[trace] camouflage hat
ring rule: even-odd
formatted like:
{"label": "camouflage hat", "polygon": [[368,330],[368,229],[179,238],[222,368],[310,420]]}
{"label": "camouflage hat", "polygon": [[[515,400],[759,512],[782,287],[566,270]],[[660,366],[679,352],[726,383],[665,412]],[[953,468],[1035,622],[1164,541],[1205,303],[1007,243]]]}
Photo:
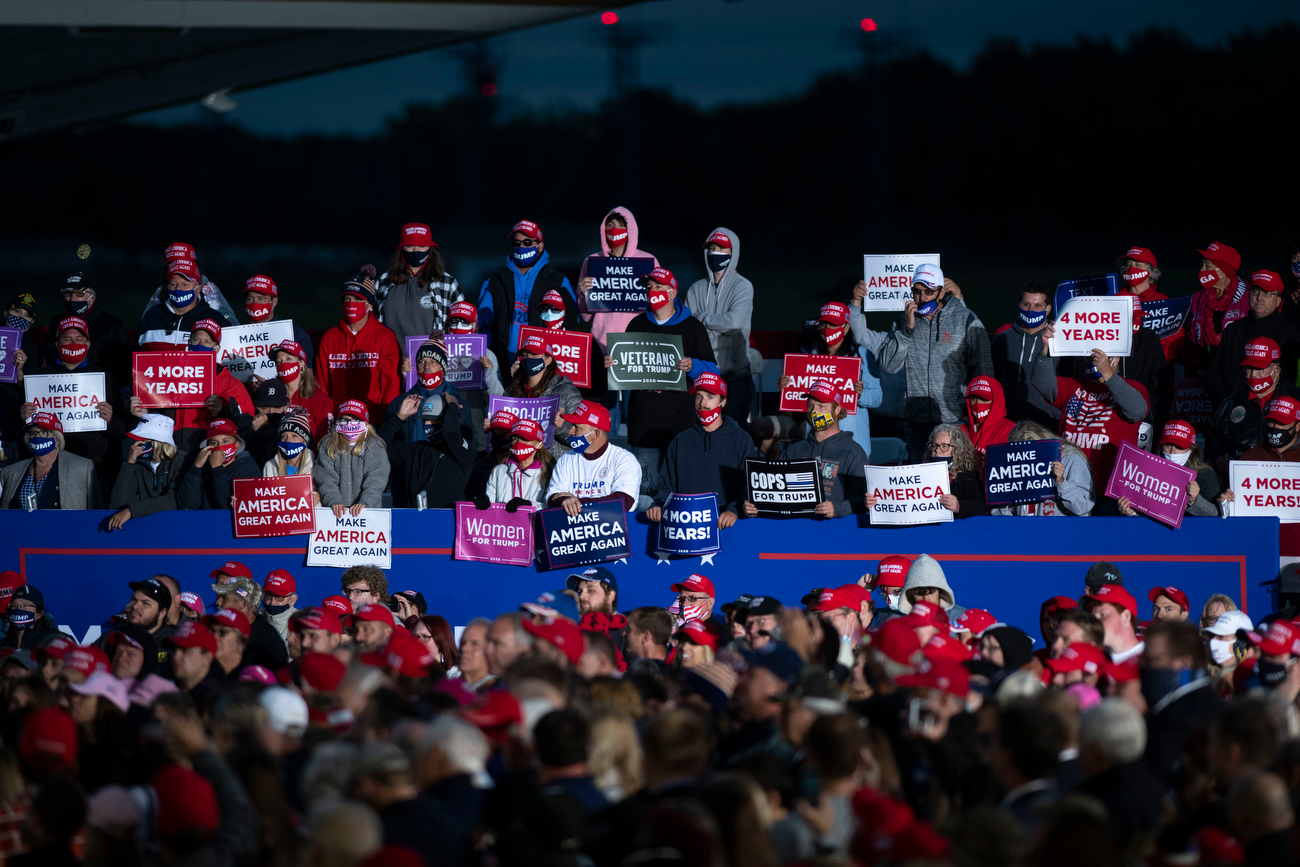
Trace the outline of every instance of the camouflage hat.
{"label": "camouflage hat", "polygon": [[248,600],[251,607],[255,609],[260,605],[263,591],[251,578],[240,576],[229,582],[212,584],[212,588],[216,594],[221,595],[234,593]]}

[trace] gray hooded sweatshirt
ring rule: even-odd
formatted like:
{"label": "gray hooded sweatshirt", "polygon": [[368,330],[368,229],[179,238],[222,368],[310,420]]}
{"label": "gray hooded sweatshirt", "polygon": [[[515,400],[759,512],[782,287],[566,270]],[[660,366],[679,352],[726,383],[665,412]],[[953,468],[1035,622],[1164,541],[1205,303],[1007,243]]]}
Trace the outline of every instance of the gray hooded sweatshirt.
{"label": "gray hooded sweatshirt", "polygon": [[902,314],[879,349],[877,357],[882,370],[887,373],[905,372],[907,388],[904,415],[904,422],[932,426],[941,423],[961,424],[967,421],[964,396],[965,386],[975,376],[993,374],[988,334],[978,317],[959,299],[949,296],[943,306],[928,319],[916,315],[914,328],[908,328]]}
{"label": "gray hooded sweatshirt", "polygon": [[919,588],[938,588],[940,592],[940,607],[947,612],[950,622],[955,620],[965,613],[965,609],[956,605],[953,592],[939,563],[927,554],[921,554],[912,564],[908,571],[898,609],[901,614],[905,615],[911,612],[913,605],[908,599],[908,591]]}
{"label": "gray hooded sweatshirt", "polygon": [[713,231],[724,233],[732,242],[732,257],[719,283],[713,283],[713,273],[708,269],[707,250],[705,256],[706,277],[693,283],[688,289],[685,301],[695,318],[705,325],[719,371],[724,377],[749,370],[748,350],[753,304],[753,287],[751,282],[737,273],[739,250],[738,235],[723,226]]}
{"label": "gray hooded sweatshirt", "polygon": [[1018,323],[991,338],[991,351],[994,374],[1004,389],[1007,417],[1020,421],[1036,421],[1054,429],[1059,422],[1060,410],[1046,401],[1040,393],[1029,385],[1029,371],[1036,357],[1041,353],[1043,331],[1027,335]]}

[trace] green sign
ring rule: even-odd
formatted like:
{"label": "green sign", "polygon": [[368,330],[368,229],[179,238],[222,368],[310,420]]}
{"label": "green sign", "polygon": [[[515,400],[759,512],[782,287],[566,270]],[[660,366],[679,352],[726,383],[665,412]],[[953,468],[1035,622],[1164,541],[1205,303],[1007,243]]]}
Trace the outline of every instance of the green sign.
{"label": "green sign", "polygon": [[607,371],[608,387],[612,389],[633,390],[685,391],[690,387],[687,374],[677,366],[683,357],[682,337],[678,335],[643,333],[612,333],[607,336],[608,356],[615,362]]}

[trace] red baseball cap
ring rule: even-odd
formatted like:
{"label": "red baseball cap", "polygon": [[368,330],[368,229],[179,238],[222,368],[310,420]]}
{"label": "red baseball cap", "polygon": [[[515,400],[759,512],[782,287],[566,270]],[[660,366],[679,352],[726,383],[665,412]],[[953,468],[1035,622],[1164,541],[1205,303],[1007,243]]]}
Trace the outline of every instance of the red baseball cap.
{"label": "red baseball cap", "polygon": [[59,707],[51,706],[34,709],[24,720],[19,740],[19,753],[30,765],[49,772],[60,771],[71,767],[76,761],[78,753],[78,737],[76,724],[68,713]]}
{"label": "red baseball cap", "polygon": [[197,260],[195,249],[192,245],[182,242],[178,242],[172,244],[165,248],[164,255],[164,259],[169,262],[174,259],[186,259]]}
{"label": "red baseball cap", "polygon": [[277,352],[284,351],[300,359],[305,359],[305,355],[302,346],[294,340],[285,340],[277,344],[272,346],[269,351],[270,356],[274,358]]}
{"label": "red baseball cap", "polygon": [[855,610],[860,611],[862,604],[870,602],[871,594],[869,590],[857,583],[852,583],[839,586],[836,590],[855,600],[857,604],[852,606]]}
{"label": "red baseball cap", "polygon": [[433,239],[430,227],[426,224],[414,223],[407,223],[402,228],[398,246],[430,246],[436,249],[440,246]]}
{"label": "red baseball cap", "polygon": [[969,382],[966,392],[967,399],[974,397],[986,400],[992,401],[994,394],[991,378],[986,376],[977,376]]}
{"label": "red baseball cap", "polygon": [[35,413],[27,423],[27,424],[39,427],[45,430],[55,432],[63,432],[61,421],[56,414],[42,411]]}
{"label": "red baseball cap", "polygon": [[683,636],[692,643],[701,646],[707,646],[716,652],[718,648],[718,637],[715,633],[703,620],[689,620],[676,630],[675,635]]}
{"label": "red baseball cap", "polygon": [[477,323],[478,319],[477,307],[469,302],[461,301],[453,304],[449,310],[448,315],[448,319],[461,319],[473,323]]}
{"label": "red baseball cap", "polygon": [[938,625],[940,610],[939,606],[923,601],[919,601],[914,603],[910,612],[902,618],[911,627]]}
{"label": "red baseball cap", "polygon": [[543,296],[539,305],[550,307],[561,310],[565,310],[566,306],[563,297],[560,292],[553,289],[547,291]]}
{"label": "red baseball cap", "polygon": [[818,612],[834,611],[842,608],[847,608],[856,612],[860,610],[860,605],[856,599],[837,589],[824,589],[816,600],[809,607],[809,611]]}
{"label": "red baseball cap", "polygon": [[710,244],[716,244],[728,249],[732,249],[732,243],[730,237],[725,233],[721,231],[716,231],[710,234],[702,246],[706,247]]}
{"label": "red baseball cap", "polygon": [[0,612],[6,611],[10,601],[16,589],[25,585],[26,581],[24,577],[16,571],[7,570],[0,573]]}
{"label": "red baseball cap", "polygon": [[278,297],[278,289],[277,285],[273,279],[265,275],[257,274],[247,280],[243,292],[256,292],[270,295],[273,297]]}
{"label": "red baseball cap", "polygon": [[518,699],[505,689],[494,689],[487,692],[479,704],[462,710],[461,715],[464,719],[479,728],[490,741],[504,742],[510,733],[510,727],[523,724],[523,713]]}
{"label": "red baseball cap", "polygon": [[67,652],[63,660],[64,668],[78,671],[87,677],[96,671],[107,673],[111,671],[111,662],[105,651],[98,647],[92,645],[73,648]]}
{"label": "red baseball cap", "polygon": [[672,584],[670,590],[677,593],[684,592],[703,593],[711,598],[716,598],[715,587],[709,578],[698,574],[691,574],[685,581]]}
{"label": "red baseball cap", "polygon": [[209,423],[206,434],[205,442],[217,436],[231,436],[239,439],[237,429],[234,422],[229,419],[215,419]]}
{"label": "red baseball cap", "polygon": [[1076,609],[1080,606],[1074,598],[1067,596],[1056,596],[1050,598],[1043,603],[1042,609],[1042,613],[1046,614],[1061,610],[1069,610]]}
{"label": "red baseball cap", "polygon": [[347,596],[339,595],[332,595],[324,598],[321,605],[322,608],[335,611],[338,615],[345,616],[352,614],[353,609],[350,601]]}
{"label": "red baseball cap", "polygon": [[370,421],[368,407],[361,401],[353,399],[341,401],[337,408],[337,414],[340,418],[344,415],[352,415],[360,420],[368,423]]}
{"label": "red baseball cap", "polygon": [[248,578],[251,582],[252,578],[250,569],[243,563],[236,561],[228,561],[220,567],[210,573],[210,577],[216,579],[220,574],[225,574],[232,577],[243,577]]}
{"label": "red baseball cap", "polygon": [[642,278],[643,284],[650,282],[654,282],[672,289],[678,289],[678,280],[673,273],[667,269],[662,267],[655,267],[646,277]]}
{"label": "red baseball cap", "polygon": [[1296,423],[1300,418],[1300,403],[1294,398],[1286,396],[1271,399],[1266,403],[1264,418],[1270,420],[1277,421],[1288,425]]}
{"label": "red baseball cap", "polygon": [[1259,287],[1269,293],[1274,294],[1282,295],[1284,290],[1283,282],[1281,277],[1278,273],[1268,270],[1261,270],[1252,273],[1250,280],[1250,287]]}
{"label": "red baseball cap", "polygon": [[1283,655],[1300,656],[1300,628],[1291,622],[1281,619],[1276,619],[1270,624],[1259,645],[1261,652],[1268,655]]}
{"label": "red baseball cap", "polygon": [[317,652],[308,652],[303,654],[300,660],[300,673],[303,681],[316,691],[329,692],[335,691],[346,671],[346,665],[334,655]]}
{"label": "red baseball cap", "polygon": [[37,660],[48,658],[63,660],[68,652],[78,646],[70,639],[63,637],[52,639],[48,644],[32,649],[32,657]]}
{"label": "red baseball cap", "polygon": [[611,426],[609,411],[601,405],[592,401],[583,400],[572,414],[560,414],[562,419],[576,425],[593,425],[599,429],[608,432]]}
{"label": "red baseball cap", "polygon": [[1124,254],[1117,258],[1117,263],[1125,259],[1129,259],[1156,267],[1158,266],[1156,258],[1149,248],[1131,247]]}
{"label": "red baseball cap", "polygon": [[1162,595],[1177,603],[1184,611],[1190,611],[1190,606],[1188,598],[1184,592],[1173,586],[1158,586],[1150,590],[1148,594],[1149,600],[1154,603],[1158,596]]}
{"label": "red baseball cap", "polygon": [[727,384],[719,375],[705,372],[695,377],[689,389],[690,393],[701,391],[725,397],[727,393]]}
{"label": "red baseball cap", "polygon": [[1045,665],[1053,674],[1078,671],[1101,675],[1105,673],[1107,666],[1107,660],[1103,651],[1095,645],[1087,642],[1076,642],[1064,649],[1059,657],[1047,659]]}
{"label": "red baseball cap", "polygon": [[170,638],[164,640],[165,643],[184,648],[200,647],[215,655],[217,651],[217,639],[205,624],[183,617],[175,632]]}
{"label": "red baseball cap", "polygon": [[949,636],[941,634],[936,634],[929,639],[923,649],[924,656],[932,662],[940,659],[964,662],[974,658],[974,652],[962,642]]}
{"label": "red baseball cap", "polygon": [[1280,361],[1280,349],[1275,341],[1266,337],[1250,340],[1245,346],[1244,357],[1239,365],[1257,369],[1261,369]]}
{"label": "red baseball cap", "polygon": [[167,271],[167,275],[182,274],[190,280],[198,282],[201,278],[200,270],[195,260],[186,258],[176,258],[168,261]]}
{"label": "red baseball cap", "polygon": [[357,621],[366,621],[386,623],[392,627],[397,625],[392,612],[387,606],[375,603],[369,603],[362,606],[351,615],[351,624],[355,625]]}
{"label": "red baseball cap", "polygon": [[838,403],[838,395],[835,386],[827,380],[817,380],[810,388],[808,392],[804,393],[801,397],[814,399],[820,402],[833,402]]}
{"label": "red baseball cap", "polygon": [[157,829],[162,836],[169,837],[198,832],[197,838],[201,839],[215,832],[220,821],[220,810],[213,786],[206,778],[194,771],[172,764],[163,768],[153,777],[152,784],[157,796]]}
{"label": "red baseball cap", "polygon": [[202,330],[208,332],[218,345],[221,341],[222,329],[221,325],[211,318],[206,318],[195,323],[191,330],[191,335],[195,332]]}
{"label": "red baseball cap", "polygon": [[88,325],[82,317],[73,316],[63,317],[58,324],[55,334],[62,334],[65,330],[72,329],[79,330],[84,336],[89,337],[89,330]]}
{"label": "red baseball cap", "polygon": [[382,653],[366,653],[361,655],[361,661],[365,664],[386,669],[395,674],[416,678],[427,677],[435,661],[432,654],[421,642],[407,634],[398,633],[394,635]]}
{"label": "red baseball cap", "polygon": [[917,665],[922,652],[920,642],[910,625],[900,616],[886,622],[871,636],[870,647],[892,661],[901,665]]}
{"label": "red baseball cap", "polygon": [[1196,432],[1193,426],[1185,421],[1176,419],[1167,422],[1163,429],[1160,440],[1161,444],[1169,443],[1184,449],[1189,449],[1194,445]]}
{"label": "red baseball cap", "polygon": [[985,610],[979,609],[967,609],[954,623],[950,628],[954,631],[966,631],[971,633],[972,637],[978,638],[989,628],[999,622],[992,614]]}
{"label": "red baseball cap", "polygon": [[1118,605],[1131,613],[1136,624],[1138,616],[1136,599],[1120,585],[1112,584],[1104,584],[1091,593],[1085,594],[1084,598]]}
{"label": "red baseball cap", "polygon": [[911,559],[898,555],[889,555],[879,562],[877,573],[877,580],[874,586],[881,587],[896,587],[900,588],[905,585],[906,577],[912,563]]}
{"label": "red baseball cap", "polygon": [[819,322],[826,322],[837,326],[841,326],[847,324],[849,320],[849,311],[848,306],[840,302],[829,302],[821,307],[818,319]]}
{"label": "red baseball cap", "polygon": [[927,658],[928,666],[923,666],[924,670],[911,675],[905,675],[896,679],[899,686],[918,688],[933,688],[963,698],[970,692],[969,672],[958,660],[942,657]]}
{"label": "red baseball cap", "polygon": [[1240,269],[1241,261],[1240,255],[1236,249],[1217,241],[1211,243],[1207,248],[1196,250],[1202,257],[1220,266],[1226,265],[1234,272]]}
{"label": "red baseball cap", "polygon": [[533,441],[540,441],[544,438],[544,433],[540,424],[534,420],[524,418],[515,422],[510,429],[510,433],[521,437],[526,440]]}
{"label": "red baseball cap", "polygon": [[263,587],[264,592],[279,596],[288,596],[296,593],[296,582],[293,576],[285,569],[279,569],[268,574]]}
{"label": "red baseball cap", "polygon": [[545,641],[560,649],[571,662],[576,665],[584,652],[584,638],[579,626],[566,618],[558,617],[539,624],[529,620],[522,620],[523,628],[532,635]]}
{"label": "red baseball cap", "polygon": [[295,617],[290,620],[289,625],[292,630],[299,631],[306,629],[318,629],[341,635],[344,631],[338,612],[332,608],[312,606],[304,609]]}
{"label": "red baseball cap", "polygon": [[551,348],[547,346],[545,340],[541,335],[535,334],[529,334],[520,341],[519,348],[519,352],[529,352],[539,354],[553,354]]}
{"label": "red baseball cap", "polygon": [[513,412],[509,410],[502,409],[495,412],[492,416],[489,425],[489,430],[502,430],[508,433],[513,430],[514,424],[519,420],[519,416]]}
{"label": "red baseball cap", "polygon": [[241,612],[234,609],[226,608],[217,611],[202,618],[202,623],[210,629],[219,626],[234,628],[247,638],[251,636],[251,626],[247,617]]}
{"label": "red baseball cap", "polygon": [[515,232],[519,232],[530,238],[539,242],[543,242],[543,236],[542,231],[536,223],[525,220],[517,222],[508,234],[508,237],[512,237]]}

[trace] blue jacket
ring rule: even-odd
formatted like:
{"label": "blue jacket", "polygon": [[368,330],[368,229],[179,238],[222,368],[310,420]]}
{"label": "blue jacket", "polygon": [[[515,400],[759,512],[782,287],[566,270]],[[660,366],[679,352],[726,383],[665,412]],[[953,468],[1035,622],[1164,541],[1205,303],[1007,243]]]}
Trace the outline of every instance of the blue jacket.
{"label": "blue jacket", "polygon": [[[508,300],[513,300],[508,339],[504,347],[498,347],[494,338],[492,348],[503,361],[512,361],[517,348],[520,327],[530,323],[530,312],[539,306],[540,295],[535,299],[536,282],[541,275],[553,273],[558,276],[558,284],[567,291],[573,303],[565,308],[577,310],[576,295],[567,278],[554,269],[546,267],[549,263],[549,252],[544,250],[535,263],[526,273],[521,273],[511,257],[507,256],[505,268],[482,283],[479,299],[479,331],[494,337],[499,333],[504,337],[504,329],[499,321],[494,328],[494,319],[507,314],[499,308]],[[506,299],[501,296],[507,285],[503,278],[508,275],[513,285],[513,299]],[[498,284],[497,288],[492,286],[494,279]],[[542,324],[539,319],[535,324]]]}

